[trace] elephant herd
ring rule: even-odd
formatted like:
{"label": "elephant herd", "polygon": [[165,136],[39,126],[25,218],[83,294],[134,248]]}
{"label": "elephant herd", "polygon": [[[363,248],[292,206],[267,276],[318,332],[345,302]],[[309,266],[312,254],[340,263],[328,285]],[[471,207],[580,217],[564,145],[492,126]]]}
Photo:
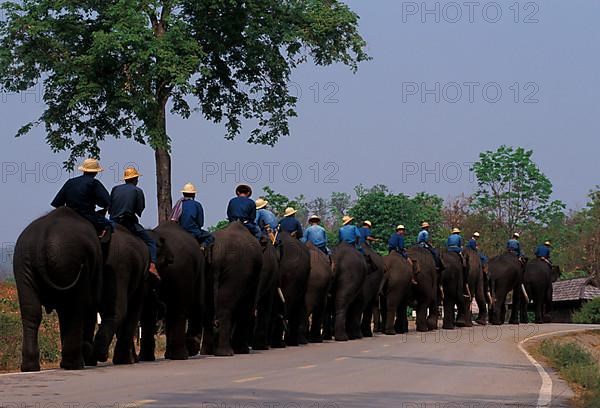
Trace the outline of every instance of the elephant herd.
{"label": "elephant herd", "polygon": [[[145,243],[118,226],[108,244],[100,244],[92,224],[64,206],[32,222],[19,237],[14,251],[14,270],[23,324],[22,371],[40,371],[38,337],[43,308],[58,314],[62,347],[61,368],[78,369],[109,360],[110,346],[116,336],[112,360],[115,365],[155,360],[155,336],[159,321],[163,321],[166,338],[165,359],[182,360],[198,354],[224,356],[330,340],[344,341],[373,336],[374,330],[389,335],[408,332],[407,312],[410,306],[416,311],[416,328],[419,332],[438,329],[439,306],[443,305],[443,329],[472,325],[471,305],[474,298],[479,308],[477,324],[489,323],[504,324],[507,294],[513,290],[513,310],[510,322],[526,321],[527,299],[535,302],[536,322],[543,322],[549,310],[556,273],[538,259],[525,264],[511,254],[504,254],[490,260],[489,268],[483,267],[476,251],[465,250],[464,261],[455,253],[442,253],[444,268],[440,273],[429,250],[418,247],[408,249],[409,259],[395,252],[383,257],[366,245],[362,255],[354,246],[343,243],[334,248],[330,257],[311,244],[304,244],[285,232],[279,233],[277,245],[261,245],[240,222],[236,222],[215,233],[215,244],[202,250],[195,239],[174,222],[166,222],[150,232],[157,243],[159,281],[148,276],[149,257]],[[141,331],[139,352],[133,342],[139,326]]]}

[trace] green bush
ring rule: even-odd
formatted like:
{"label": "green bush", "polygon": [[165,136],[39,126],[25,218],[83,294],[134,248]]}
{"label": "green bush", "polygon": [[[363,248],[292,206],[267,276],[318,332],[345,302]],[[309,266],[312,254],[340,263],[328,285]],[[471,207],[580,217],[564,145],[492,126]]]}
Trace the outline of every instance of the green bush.
{"label": "green bush", "polygon": [[577,323],[586,324],[600,324],[600,298],[596,298],[588,302],[583,305],[580,310],[579,310],[573,314],[573,322]]}

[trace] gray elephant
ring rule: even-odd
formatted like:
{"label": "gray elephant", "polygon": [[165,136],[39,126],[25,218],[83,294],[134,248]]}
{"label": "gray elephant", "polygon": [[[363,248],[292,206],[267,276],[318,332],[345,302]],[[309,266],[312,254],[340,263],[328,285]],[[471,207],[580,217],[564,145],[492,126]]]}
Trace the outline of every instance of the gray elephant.
{"label": "gray elephant", "polygon": [[458,319],[455,310],[461,311],[465,311],[464,284],[464,272],[463,261],[459,254],[451,251],[444,250],[441,254],[442,260],[445,267],[441,274],[442,300],[444,313],[443,318],[443,329],[451,330],[458,326],[465,327],[465,313],[459,314],[462,319]]}
{"label": "gray elephant", "polygon": [[249,354],[250,347],[254,305],[263,261],[261,247],[258,241],[241,222],[237,221],[229,224],[225,229],[218,231],[214,234],[215,242],[209,253],[209,269],[206,282],[206,299],[207,313],[205,314],[201,353],[219,356],[231,356],[235,354]]}
{"label": "gray elephant", "polygon": [[360,322],[362,299],[361,301],[362,286],[367,275],[368,267],[364,257],[354,246],[346,243],[341,243],[333,250],[334,280],[328,305],[326,319],[324,326],[324,339],[330,339],[334,336],[336,341],[346,341],[361,337]]}
{"label": "gray elephant", "polygon": [[384,257],[385,267],[385,273],[382,285],[381,304],[381,312],[383,328],[382,332],[388,335],[394,335],[398,333],[408,333],[408,327],[407,310],[413,286],[412,281],[419,273],[418,267],[418,263],[410,264],[408,260],[395,251],[391,251],[390,254]]}
{"label": "gray elephant", "polygon": [[155,361],[155,339],[156,325],[158,317],[157,300],[166,307],[164,319],[165,323],[166,342],[165,359],[184,360],[191,356],[198,354],[200,346],[200,339],[202,335],[202,314],[205,308],[204,303],[205,274],[206,268],[204,255],[194,237],[180,227],[177,223],[170,221],[162,224],[149,233],[157,241],[159,257],[158,271],[161,279],[158,283],[154,282],[147,290],[141,319],[142,335],[140,347],[140,361]]}
{"label": "gray elephant", "polygon": [[362,337],[373,337],[372,325],[374,314],[373,312],[377,303],[379,302],[379,295],[385,271],[385,263],[383,257],[372,249],[367,243],[363,245],[365,253],[370,259],[369,270],[362,287],[362,295],[361,293],[362,306],[361,331]]}
{"label": "gray elephant", "polygon": [[[310,273],[311,262],[308,248],[301,242],[283,230],[278,235],[281,244],[281,259],[280,263],[281,289],[285,302],[285,311],[274,315],[272,338],[271,343],[272,347],[279,348],[287,346],[298,346],[301,342],[305,343],[303,330],[306,313],[305,297]],[[284,330],[284,324],[278,314],[284,314],[287,319],[288,330]]]}
{"label": "gray elephant", "polygon": [[424,248],[418,247],[412,247],[407,251],[410,258],[418,264],[419,272],[416,278],[416,284],[413,289],[413,298],[416,304],[416,321],[417,331],[424,332],[434,330],[438,328],[438,276],[434,259],[430,251]]}
{"label": "gray elephant", "polygon": [[[13,264],[23,325],[22,371],[40,371],[38,333],[42,318],[42,306],[48,311],[56,310],[59,316],[61,340],[61,367],[65,369],[82,369],[84,365],[83,347],[85,330],[88,339],[92,338],[95,321],[95,310],[100,294],[102,271],[102,251],[96,232],[92,224],[69,208],[61,207],[34,221],[21,233],[15,246]],[[91,353],[91,343],[88,351]]]}
{"label": "gray elephant", "polygon": [[263,249],[262,258],[262,265],[255,302],[256,316],[254,322],[252,350],[265,350],[269,349],[273,316],[274,304],[279,305],[281,301],[278,292],[281,282],[280,265],[281,252],[269,241]]}
{"label": "gray elephant", "polygon": [[[521,285],[524,265],[517,256],[511,253],[506,253],[493,258],[489,262],[489,282],[492,301],[490,309],[490,323],[494,325],[499,325],[504,324],[506,313],[506,300],[508,293],[512,291],[513,295],[513,305],[509,323],[514,324],[519,324],[519,314],[522,291]],[[526,316],[521,316],[526,323]]]}
{"label": "gray elephant", "polygon": [[308,333],[308,341],[312,343],[319,343],[323,342],[323,337],[322,332],[327,304],[328,296],[333,280],[333,273],[328,256],[326,255],[311,242],[305,244],[309,250],[310,256],[311,266],[309,279],[305,297],[306,311],[306,315],[301,333]]}
{"label": "gray elephant", "polygon": [[[544,260],[536,259],[528,262],[524,274],[523,284],[528,297],[534,303],[535,319],[535,323],[539,324],[544,323],[551,323],[551,318],[550,313],[552,305],[553,290],[552,283],[557,281],[560,276],[560,268],[557,266],[552,266]],[[521,301],[521,316],[527,316],[527,301]]]}
{"label": "gray elephant", "polygon": [[479,311],[476,322],[480,325],[487,325],[488,313],[487,309],[485,276],[484,269],[481,262],[481,259],[477,251],[468,248],[464,250],[468,268],[467,281],[469,298],[463,303],[464,307],[461,307],[458,312],[457,321],[464,322],[465,327],[472,327],[472,314],[471,305],[474,298],[476,300]]}

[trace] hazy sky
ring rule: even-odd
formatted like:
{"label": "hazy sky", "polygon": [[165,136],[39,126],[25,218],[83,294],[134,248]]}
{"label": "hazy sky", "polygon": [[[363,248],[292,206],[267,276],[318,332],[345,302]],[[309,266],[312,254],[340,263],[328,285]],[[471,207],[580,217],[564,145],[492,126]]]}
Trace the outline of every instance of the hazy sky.
{"label": "hazy sky", "polygon": [[[585,204],[587,191],[600,182],[599,100],[600,70],[598,53],[600,2],[545,0],[541,2],[427,2],[425,11],[421,2],[351,0],[347,2],[361,17],[361,30],[367,40],[373,61],[363,64],[356,76],[340,66],[323,68],[306,65],[294,74],[294,86],[299,96],[298,117],[291,124],[292,136],[282,139],[275,148],[245,144],[245,134],[233,142],[224,140],[222,128],[205,122],[200,116],[187,121],[170,117],[168,128],[173,142],[173,176],[174,198],[183,184],[192,180],[198,187],[209,225],[224,217],[227,202],[238,182],[248,181],[258,190],[267,184],[286,195],[327,196],[333,191],[351,191],[356,184],[386,184],[394,191],[412,194],[423,190],[446,197],[475,189],[467,168],[480,152],[506,144],[534,149],[534,159],[555,185],[555,197],[576,209]],[[39,89],[23,95],[0,95],[2,198],[0,205],[0,243],[11,243],[26,224],[50,209],[49,203],[68,175],[57,170],[65,155],[54,155],[46,145],[42,128],[21,139],[12,138],[19,125],[38,116],[43,107]],[[135,162],[143,174],[140,185],[146,192],[148,207],[142,221],[149,227],[155,226],[156,214],[153,151],[129,141],[111,141],[103,144],[102,163],[108,169],[101,178],[109,190],[114,185],[127,162]]]}

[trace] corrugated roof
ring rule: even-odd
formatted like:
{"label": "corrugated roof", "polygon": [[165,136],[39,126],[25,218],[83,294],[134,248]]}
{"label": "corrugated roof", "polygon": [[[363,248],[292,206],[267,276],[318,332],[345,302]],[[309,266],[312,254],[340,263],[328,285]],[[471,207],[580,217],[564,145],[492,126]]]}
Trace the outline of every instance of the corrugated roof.
{"label": "corrugated roof", "polygon": [[600,288],[594,286],[594,284],[591,278],[578,278],[570,280],[553,282],[553,301],[556,302],[566,301],[583,300],[581,299],[589,300],[600,296]]}

